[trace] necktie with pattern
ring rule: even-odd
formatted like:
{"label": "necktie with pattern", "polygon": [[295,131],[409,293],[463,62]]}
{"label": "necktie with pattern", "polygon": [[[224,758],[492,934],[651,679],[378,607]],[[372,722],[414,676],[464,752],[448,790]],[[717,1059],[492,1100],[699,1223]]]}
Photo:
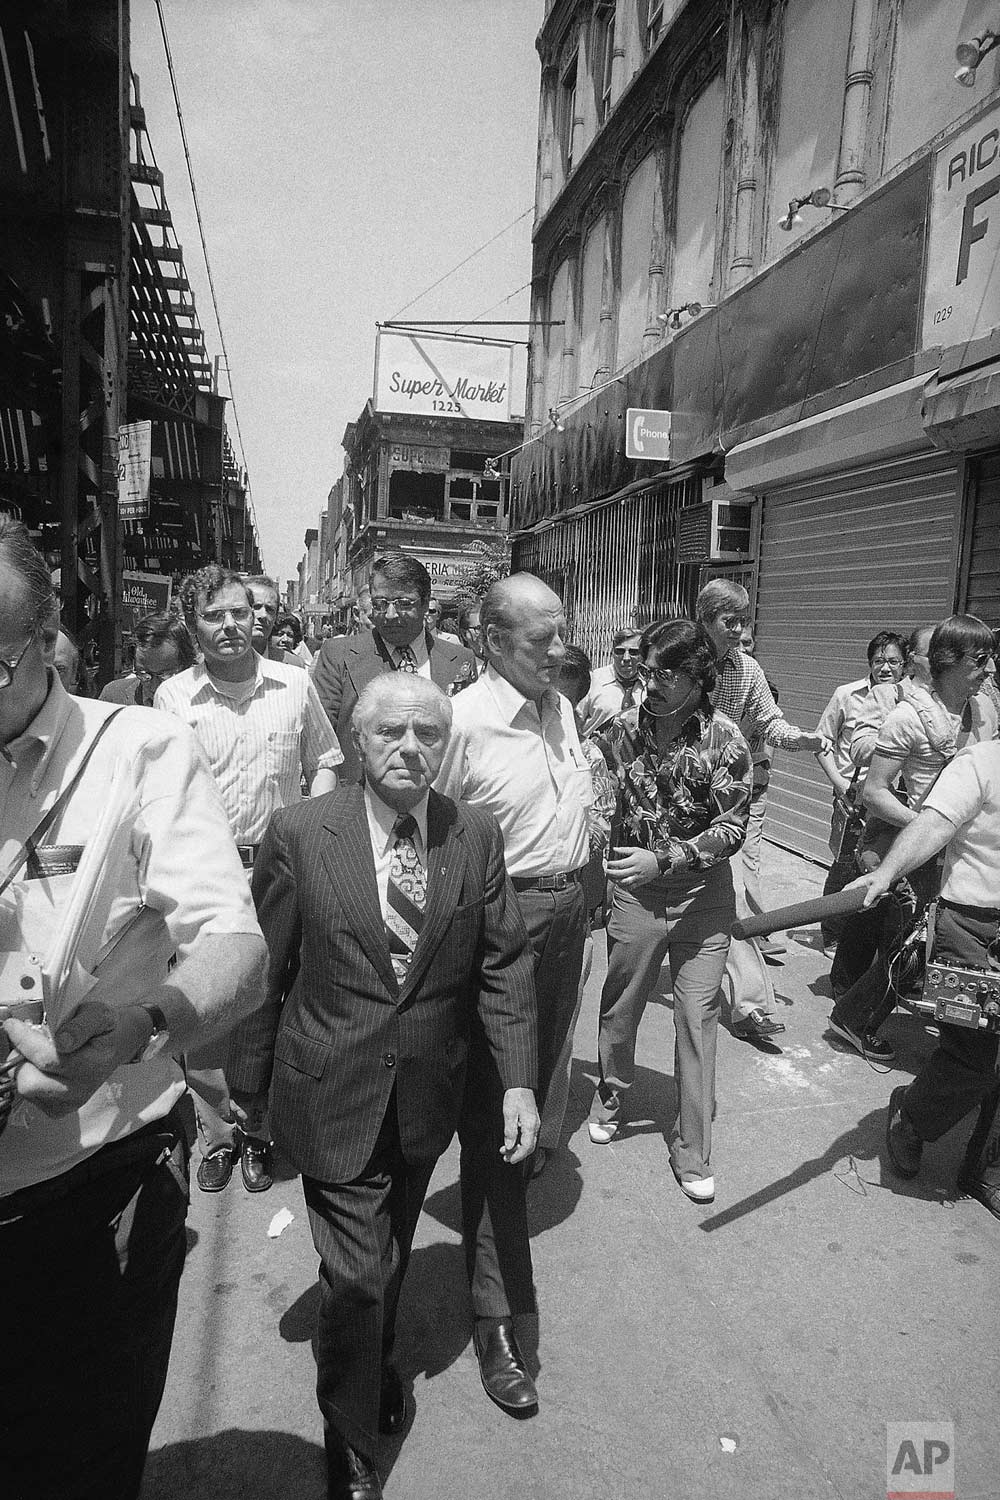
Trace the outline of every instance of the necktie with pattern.
{"label": "necktie with pattern", "polygon": [[635,690],[634,683],[623,684],[623,694],[621,708],[622,711],[628,710],[635,705]]}
{"label": "necktie with pattern", "polygon": [[410,646],[404,645],[398,649],[397,671],[414,674],[417,672],[417,665],[415,656]]}
{"label": "necktie with pattern", "polygon": [[387,911],[385,923],[392,965],[398,982],[402,984],[406,977],[422,926],[426,903],[427,877],[415,845],[416,822],[411,815],[403,815],[397,819],[387,887]]}

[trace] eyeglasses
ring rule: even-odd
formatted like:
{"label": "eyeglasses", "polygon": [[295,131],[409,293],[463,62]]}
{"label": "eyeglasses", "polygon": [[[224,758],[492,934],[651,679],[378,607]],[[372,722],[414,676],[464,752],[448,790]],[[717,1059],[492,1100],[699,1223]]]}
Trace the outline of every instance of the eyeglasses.
{"label": "eyeglasses", "polygon": [[900,668],[904,665],[902,657],[896,656],[881,656],[877,655],[872,658],[871,666],[880,666],[887,665],[894,668]]}
{"label": "eyeglasses", "polygon": [[253,615],[253,610],[248,606],[222,609],[209,609],[201,611],[200,616],[201,620],[212,626],[224,624],[228,615],[238,624],[244,624],[249,622]]}
{"label": "eyeglasses", "polygon": [[982,651],[974,653],[968,653],[966,659],[978,669],[985,667],[993,658],[993,653],[990,651]]}
{"label": "eyeglasses", "polygon": [[638,648],[620,647],[615,647],[613,650],[613,655],[621,657],[634,657],[638,658],[641,654]]}
{"label": "eyeglasses", "polygon": [[654,681],[662,686],[668,686],[679,677],[684,677],[691,682],[695,680],[690,674],[678,668],[653,668],[641,663],[639,670],[639,676],[647,683]]}
{"label": "eyeglasses", "polygon": [[717,621],[724,629],[732,631],[741,630],[745,628],[747,624],[747,620],[745,616],[731,615],[719,616]]}
{"label": "eyeglasses", "polygon": [[371,614],[380,615],[386,613],[390,606],[394,607],[397,613],[402,614],[414,613],[419,609],[421,602],[419,598],[406,597],[392,598],[372,597],[370,604]]}
{"label": "eyeglasses", "polygon": [[0,660],[0,691],[10,686],[17,669],[35,637],[33,630],[24,646],[13,661]]}
{"label": "eyeglasses", "polygon": [[142,682],[146,684],[156,683],[158,684],[178,674],[183,669],[179,666],[164,671],[152,672],[142,668],[135,668],[135,676]]}

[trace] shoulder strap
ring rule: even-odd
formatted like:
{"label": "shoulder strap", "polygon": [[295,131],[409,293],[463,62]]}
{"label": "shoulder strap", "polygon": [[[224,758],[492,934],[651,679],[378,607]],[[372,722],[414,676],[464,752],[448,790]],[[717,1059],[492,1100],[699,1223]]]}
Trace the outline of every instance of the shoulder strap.
{"label": "shoulder strap", "polygon": [[111,723],[123,711],[124,705],[117,708],[103,721],[79,760],[71,778],[21,847],[13,862],[8,868],[0,882],[0,895],[6,890],[22,867],[34,853],[45,834],[52,825],[81,777],[94,751]]}

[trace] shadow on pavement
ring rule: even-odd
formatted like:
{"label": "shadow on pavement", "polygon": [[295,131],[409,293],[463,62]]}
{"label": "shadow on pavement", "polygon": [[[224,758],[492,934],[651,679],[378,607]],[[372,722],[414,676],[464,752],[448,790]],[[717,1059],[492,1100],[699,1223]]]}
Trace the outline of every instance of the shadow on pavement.
{"label": "shadow on pavement", "polygon": [[285,1500],[292,1495],[298,1500],[320,1500],[326,1493],[326,1473],[323,1447],[286,1432],[270,1430],[247,1430],[232,1428],[210,1436],[171,1444],[149,1454],[140,1500],[214,1500]]}
{"label": "shadow on pavement", "polygon": [[319,1281],[314,1281],[280,1317],[278,1327],[281,1338],[289,1343],[306,1343],[312,1341],[315,1331],[319,1300]]}
{"label": "shadow on pavement", "polygon": [[[870,1112],[855,1127],[835,1138],[823,1154],[805,1161],[788,1174],[722,1211],[705,1217],[698,1226],[706,1234],[726,1228],[744,1217],[776,1202],[821,1176],[831,1172],[848,1190],[864,1196],[879,1191],[887,1191],[899,1196],[915,1198],[930,1202],[947,1202],[954,1194],[921,1179],[905,1180],[896,1177],[886,1163],[884,1141],[887,1106]],[[881,1168],[873,1162],[878,1156]],[[881,1181],[873,1175],[880,1172]]]}

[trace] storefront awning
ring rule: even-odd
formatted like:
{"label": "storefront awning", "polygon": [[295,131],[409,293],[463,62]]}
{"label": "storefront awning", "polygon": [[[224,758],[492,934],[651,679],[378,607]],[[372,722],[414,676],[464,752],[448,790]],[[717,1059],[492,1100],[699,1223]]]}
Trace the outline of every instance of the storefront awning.
{"label": "storefront awning", "polygon": [[927,390],[925,425],[929,437],[936,446],[952,451],[1000,445],[1000,361],[994,360],[984,365],[932,383]]}
{"label": "storefront awning", "polygon": [[734,446],[726,453],[725,480],[736,492],[759,493],[828,470],[835,471],[907,452],[929,451],[933,446],[925,429],[923,407],[928,377],[925,373]]}

